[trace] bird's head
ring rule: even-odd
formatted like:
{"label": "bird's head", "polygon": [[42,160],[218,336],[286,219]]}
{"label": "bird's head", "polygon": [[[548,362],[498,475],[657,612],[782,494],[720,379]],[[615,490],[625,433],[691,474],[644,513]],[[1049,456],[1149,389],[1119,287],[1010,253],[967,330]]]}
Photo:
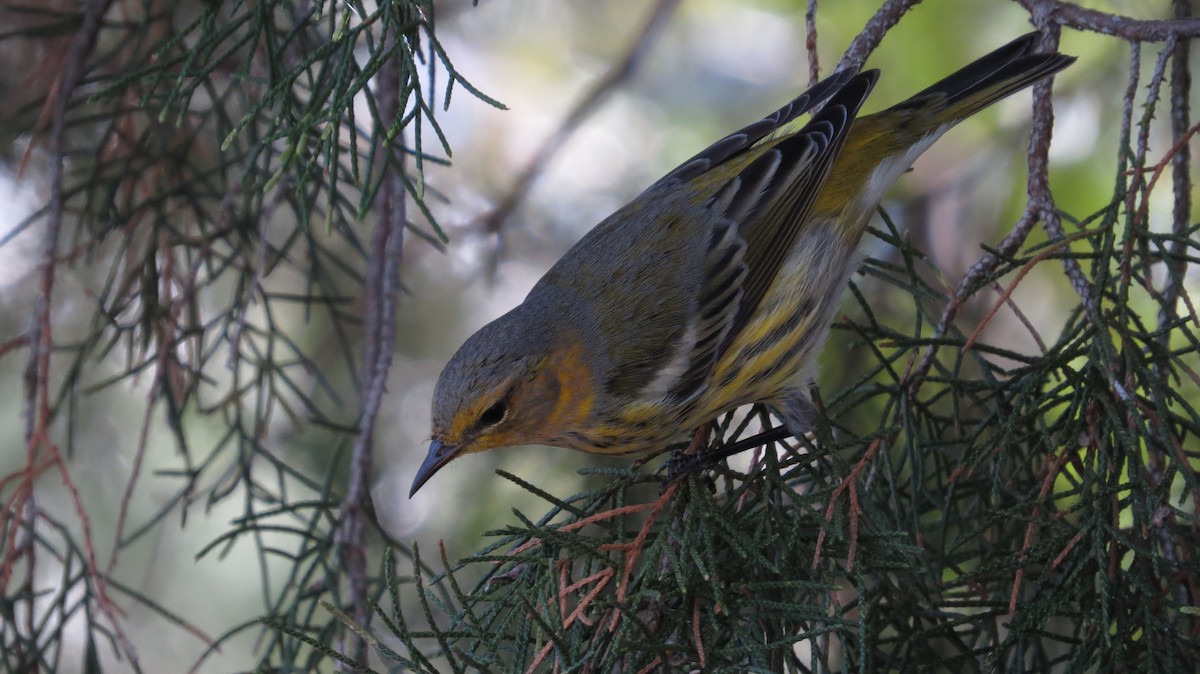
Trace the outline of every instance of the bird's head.
{"label": "bird's head", "polygon": [[427,456],[414,479],[410,497],[437,471],[456,457],[499,447],[529,444],[563,444],[565,433],[585,420],[591,412],[594,396],[593,376],[582,345],[565,338],[561,329],[529,329],[533,324],[521,306],[476,332],[457,351],[440,374],[433,397],[432,416],[432,442]]}

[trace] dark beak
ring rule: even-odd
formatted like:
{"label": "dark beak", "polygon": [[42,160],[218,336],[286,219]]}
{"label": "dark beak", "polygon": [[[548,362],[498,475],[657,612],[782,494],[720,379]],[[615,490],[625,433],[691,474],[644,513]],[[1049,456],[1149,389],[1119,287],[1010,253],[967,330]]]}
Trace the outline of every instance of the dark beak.
{"label": "dark beak", "polygon": [[458,447],[444,444],[439,439],[433,439],[426,458],[416,474],[409,494],[410,498],[440,469],[461,453]]}

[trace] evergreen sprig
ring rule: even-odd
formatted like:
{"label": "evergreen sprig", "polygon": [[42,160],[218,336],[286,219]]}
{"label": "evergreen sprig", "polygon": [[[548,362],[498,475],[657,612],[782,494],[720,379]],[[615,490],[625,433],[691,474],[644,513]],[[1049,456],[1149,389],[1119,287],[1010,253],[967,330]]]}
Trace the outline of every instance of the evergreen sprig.
{"label": "evergreen sprig", "polygon": [[[341,504],[351,439],[362,431],[352,397],[362,355],[362,298],[390,285],[369,286],[372,235],[387,217],[373,208],[395,180],[421,214],[396,225],[439,248],[446,239],[423,200],[438,193],[426,185],[425,166],[448,163],[450,149],[437,119],[455,85],[496,106],[458,72],[434,35],[433,4],[420,0],[347,3],[290,2],[120,3],[92,0],[74,8],[7,3],[0,10],[37,24],[0,34],[0,40],[24,40],[47,30],[67,37],[64,59],[81,74],[77,83],[56,81],[14,114],[30,122],[23,131],[65,169],[52,180],[61,197],[5,231],[0,244],[48,230],[41,301],[50,306],[55,275],[79,277],[88,293],[76,301],[69,330],[61,319],[34,319],[32,362],[43,337],[53,352],[53,370],[30,369],[27,465],[0,480],[4,500],[0,523],[0,670],[57,672],[64,662],[83,662],[87,671],[141,669],[137,639],[124,632],[125,607],[135,603],[218,651],[230,638],[267,625],[259,653],[264,666],[305,669],[343,655],[313,647],[357,636],[321,604],[346,607],[349,542],[336,537],[348,518]],[[118,581],[121,555],[188,517],[189,511],[232,506],[241,514],[199,554],[226,556],[242,545],[253,549],[267,620],[219,626],[215,636]],[[133,465],[112,518],[84,502],[71,458],[88,439],[76,434],[84,419],[107,415],[94,394],[119,388],[115,398],[144,397],[139,445],[123,455]],[[69,487],[68,510],[34,498],[34,486],[56,472]],[[307,464],[281,455],[273,433],[281,421],[295,429],[293,441],[312,445]],[[91,518],[116,519],[114,541],[99,539]],[[143,466],[158,466],[154,496],[145,498]],[[39,108],[61,113],[61,128],[40,121]],[[61,567],[61,583],[45,585],[46,572]]]}

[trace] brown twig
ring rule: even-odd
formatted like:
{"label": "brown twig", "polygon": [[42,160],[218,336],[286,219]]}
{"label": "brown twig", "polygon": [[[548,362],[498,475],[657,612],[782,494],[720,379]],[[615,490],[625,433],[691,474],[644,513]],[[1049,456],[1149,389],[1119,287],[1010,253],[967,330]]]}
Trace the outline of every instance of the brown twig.
{"label": "brown twig", "polygon": [[[94,0],[85,7],[80,27],[71,40],[61,77],[56,81],[47,100],[50,117],[47,151],[49,156],[49,197],[46,210],[47,219],[38,264],[40,282],[27,341],[30,348],[29,361],[25,374],[25,429],[26,461],[17,490],[24,497],[19,501],[11,501],[0,515],[0,521],[8,520],[14,530],[22,527],[15,520],[23,520],[30,536],[36,523],[37,504],[32,485],[41,471],[37,468],[48,463],[57,469],[71,497],[83,533],[87,570],[96,591],[96,606],[108,619],[117,641],[136,667],[136,652],[120,624],[121,611],[108,595],[106,578],[99,572],[90,521],[76,485],[58,447],[50,438],[49,425],[54,415],[49,398],[53,336],[51,312],[58,263],[57,255],[65,211],[64,187],[67,117],[73,98],[83,80],[105,16],[113,0]],[[0,589],[6,586],[17,554],[25,554],[30,568],[36,564],[33,557],[35,545],[8,548],[0,569]]]}
{"label": "brown twig", "polygon": [[[1153,186],[1148,182],[1144,171],[1150,152],[1150,136],[1151,130],[1149,122],[1159,102],[1163,83],[1166,79],[1166,72],[1174,47],[1169,43],[1160,53],[1146,88],[1147,92],[1143,106],[1145,110],[1137,137],[1133,162],[1134,170],[1129,172],[1130,182],[1126,195],[1127,214],[1132,218],[1134,223],[1147,226],[1149,195]],[[1122,273],[1127,283],[1131,267],[1129,261],[1131,251],[1127,249],[1121,265]],[[1127,237],[1126,246],[1132,243],[1132,237]],[[1154,172],[1152,177],[1156,180],[1160,172]]]}
{"label": "brown twig", "polygon": [[637,674],[649,674],[652,672],[658,671],[663,664],[661,656],[656,656],[651,662],[637,672]]}
{"label": "brown twig", "polygon": [[[575,531],[587,525],[629,514],[633,514],[654,508],[659,501],[624,506],[593,514],[580,520],[566,524],[556,530],[563,532]],[[542,540],[538,538],[532,538],[506,554],[511,557],[542,544]]]}
{"label": "brown twig", "polygon": [[[1034,340],[1043,355],[1047,354],[1048,348],[1040,333],[1030,320],[1011,297],[1007,297],[1004,301],[1017,319],[1026,329]],[[1005,295],[1005,290],[1001,287],[999,283],[994,283],[993,288],[998,294]]]}
{"label": "brown twig", "polygon": [[1029,550],[1032,545],[1037,521],[1041,513],[1042,503],[1048,495],[1056,477],[1068,459],[1072,457],[1073,453],[1066,451],[1059,455],[1043,480],[1038,497],[1039,501],[1032,511],[1019,554],[1018,567],[1015,574],[1010,594],[1009,615],[1015,614],[1024,573],[1023,564],[1027,558]]}
{"label": "brown twig", "polygon": [[1080,541],[1081,541],[1086,529],[1080,529],[1067,543],[1050,565],[1051,570],[1057,570],[1061,564],[1074,548]]}
{"label": "brown twig", "polygon": [[[387,123],[401,112],[400,94],[403,86],[402,59],[396,55],[380,69],[377,98],[380,120],[374,136],[381,162],[382,185],[376,198],[378,216],[364,280],[366,304],[363,319],[363,358],[359,396],[362,407],[357,436],[351,451],[348,480],[336,536],[348,582],[348,601],[359,624],[366,625],[369,618],[368,592],[369,578],[366,561],[366,534],[370,515],[369,492],[374,431],[384,394],[393,354],[400,264],[403,252],[403,235],[407,219],[407,192],[404,182],[404,154],[399,142],[393,148],[386,138]],[[366,661],[367,643],[358,637],[355,650],[361,663]]]}
{"label": "brown twig", "polygon": [[[584,614],[596,597],[600,594],[615,575],[613,568],[606,568],[573,583],[566,584],[567,572],[572,560],[564,558],[559,560],[560,572],[559,582],[560,588],[557,594],[561,614],[565,616],[562,621],[562,628],[567,629],[577,620],[589,626],[594,623]],[[544,644],[525,671],[530,673],[536,671],[552,650],[554,643],[552,639]],[[570,615],[566,615],[566,600],[568,595],[585,586],[594,583],[594,585],[579,601],[578,605]],[[554,669],[559,670],[559,665],[556,661]]]}
{"label": "brown twig", "polygon": [[[853,570],[857,548],[858,528],[858,518],[860,510],[857,494],[857,483],[862,473],[873,459],[882,443],[883,438],[876,438],[845,479],[834,488],[826,508],[825,519],[827,523],[832,522],[835,507],[843,492],[849,491],[850,543],[847,558],[849,572]],[[827,528],[823,525],[817,539],[811,568],[815,571],[819,565],[823,548],[823,544],[827,534]]]}
{"label": "brown twig", "polygon": [[902,16],[915,6],[921,0],[886,0],[883,4],[845,51],[838,65],[839,69],[848,67],[857,68],[861,67],[868,57],[878,46],[886,32],[898,23]]}
{"label": "brown twig", "polygon": [[[577,620],[589,626],[593,623],[584,614],[592,602],[607,585],[610,580],[615,576],[615,571],[611,568],[605,568],[587,577],[560,589],[560,596],[562,600],[565,614],[565,599],[568,594],[589,584],[596,583],[579,601],[573,612],[565,617],[562,624],[564,629],[568,628]],[[562,560],[569,563],[571,560]]]}
{"label": "brown twig", "polygon": [[527,165],[519,174],[512,187],[496,207],[481,218],[484,230],[492,234],[501,234],[507,219],[525,197],[536,180],[559,150],[581,123],[589,117],[606,97],[633,74],[641,59],[656,39],[681,0],[659,0],[652,9],[647,20],[620,60],[613,64],[609,70],[576,104],[557,129],[541,146]]}
{"label": "brown twig", "polygon": [[[1200,125],[1191,126],[1189,105],[1191,82],[1189,66],[1190,54],[1190,40],[1177,40],[1172,51],[1170,87],[1170,118],[1174,145],[1169,155],[1171,159],[1173,200],[1172,232],[1176,239],[1168,246],[1164,299],[1158,319],[1163,342],[1168,342],[1165,327],[1176,315],[1175,308],[1189,264],[1185,255],[1187,230],[1191,220],[1191,200],[1190,147],[1188,141]],[[1173,0],[1176,20],[1189,18],[1192,12],[1191,3],[1187,0]]]}
{"label": "brown twig", "polygon": [[[1137,222],[1148,222],[1150,202],[1149,197],[1165,171],[1170,166],[1175,174],[1179,156],[1190,157],[1189,140],[1200,131],[1200,123],[1184,129],[1173,145],[1158,162],[1142,171],[1150,173],[1150,179],[1145,182],[1143,190],[1145,197],[1141,200],[1137,210]],[[1181,216],[1177,209],[1174,214],[1173,233],[1177,238],[1172,242],[1173,246],[1171,250],[1165,257],[1168,263],[1177,263],[1179,267],[1178,274],[1182,274],[1186,267],[1187,260],[1181,249],[1185,244],[1189,211],[1184,211]],[[1173,307],[1180,291],[1175,275],[1169,275],[1167,292],[1173,291],[1174,297],[1167,300],[1164,294],[1163,311]],[[1183,205],[1179,204],[1178,192],[1175,193],[1175,208],[1190,208],[1190,196],[1186,194],[1186,185]],[[1160,315],[1160,328],[1163,319]],[[1180,187],[1173,184],[1173,189]],[[1183,170],[1187,172],[1186,165]]]}
{"label": "brown twig", "polygon": [[816,19],[818,0],[807,0],[805,15],[805,27],[806,39],[805,44],[809,65],[809,77],[808,86],[812,87],[819,81],[820,77],[819,57],[817,47],[817,32]]}
{"label": "brown twig", "polygon": [[1169,37],[1192,38],[1200,36],[1200,20],[1193,18],[1180,18],[1165,20],[1144,20],[1082,7],[1076,4],[1057,0],[1017,0],[1021,5],[1030,12],[1036,22],[1040,19],[1058,25],[1085,31],[1115,36],[1130,40],[1143,41],[1162,41]]}
{"label": "brown twig", "polygon": [[[664,489],[658,499],[650,504],[651,508],[646,520],[632,542],[620,546],[626,554],[622,577],[617,587],[616,600],[619,604],[624,602],[630,579],[637,561],[641,554],[652,525],[658,515],[674,495],[680,483],[676,482]],[[623,614],[615,612],[609,627],[610,631],[615,630],[619,616]]]}
{"label": "brown twig", "polygon": [[528,667],[524,670],[526,674],[531,674],[537,671],[541,664],[549,654],[554,645],[554,641],[549,639],[538,652]]}
{"label": "brown twig", "polygon": [[[1006,303],[1010,303],[1012,294],[1020,283],[1035,266],[1073,242],[1090,236],[1091,232],[1083,231],[1062,239],[1045,248],[1023,265],[1008,288],[1002,291],[1000,299],[996,302],[968,337],[961,348],[961,353],[969,351],[992,319]],[[1044,352],[1046,348],[1038,337],[1039,344]]]}

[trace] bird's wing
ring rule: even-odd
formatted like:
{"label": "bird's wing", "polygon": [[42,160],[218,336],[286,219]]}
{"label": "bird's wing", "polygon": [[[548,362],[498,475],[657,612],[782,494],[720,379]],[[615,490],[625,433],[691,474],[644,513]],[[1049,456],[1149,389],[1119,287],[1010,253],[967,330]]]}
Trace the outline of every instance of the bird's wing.
{"label": "bird's wing", "polygon": [[[809,212],[831,169],[853,120],[878,77],[878,71],[868,71],[850,78],[830,97],[823,109],[798,131],[742,149],[744,166],[718,188],[706,207],[720,217],[709,220],[718,224],[712,228],[695,324],[685,337],[694,337],[687,367],[668,391],[675,399],[688,399],[700,391],[725,348],[748,323],[809,219]],[[692,179],[703,181],[704,175]]]}
{"label": "bird's wing", "polygon": [[828,176],[858,111],[877,80],[879,71],[871,70],[857,75],[837,92],[814,118],[798,132],[775,142],[714,196],[714,207],[723,208],[728,217],[739,223],[739,233],[747,245],[745,260],[749,273],[744,285],[744,294],[732,328],[734,335],[744,327],[783,265],[800,233],[809,222],[810,211]]}
{"label": "bird's wing", "polygon": [[[722,139],[669,173],[637,198],[588,232],[537,284],[526,301],[545,304],[547,311],[578,316],[570,320],[592,327],[580,332],[580,338],[595,340],[588,352],[606,356],[593,365],[600,369],[601,385],[617,398],[680,399],[692,397],[707,380],[723,349],[743,326],[783,262],[828,171],[850,121],[876,77],[841,70],[768,117]],[[799,130],[792,130],[791,122],[825,100],[825,108]]]}
{"label": "bird's wing", "polygon": [[760,120],[722,138],[680,165],[657,181],[654,186],[675,182],[691,182],[731,159],[736,158],[761,141],[767,140],[787,127],[793,121],[830,97],[854,77],[856,70],[847,68],[839,70],[810,88],[776,111]]}

